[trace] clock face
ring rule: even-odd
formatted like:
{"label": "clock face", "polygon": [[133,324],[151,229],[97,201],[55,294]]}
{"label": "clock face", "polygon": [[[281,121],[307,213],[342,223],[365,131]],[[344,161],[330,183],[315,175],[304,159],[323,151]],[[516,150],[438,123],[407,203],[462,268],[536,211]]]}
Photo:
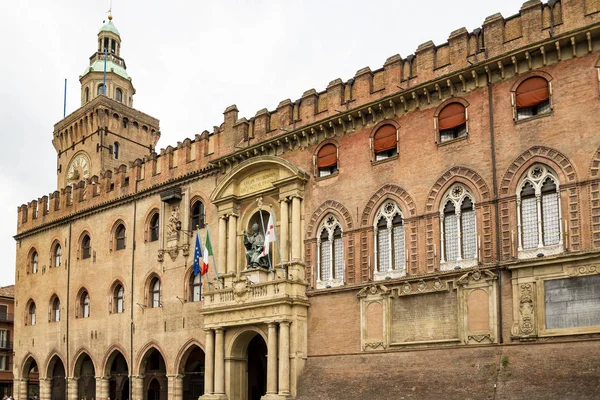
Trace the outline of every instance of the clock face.
{"label": "clock face", "polygon": [[67,170],[67,174],[66,176],[68,186],[81,180],[89,178],[90,172],[90,165],[88,157],[84,154],[80,153],[72,159]]}

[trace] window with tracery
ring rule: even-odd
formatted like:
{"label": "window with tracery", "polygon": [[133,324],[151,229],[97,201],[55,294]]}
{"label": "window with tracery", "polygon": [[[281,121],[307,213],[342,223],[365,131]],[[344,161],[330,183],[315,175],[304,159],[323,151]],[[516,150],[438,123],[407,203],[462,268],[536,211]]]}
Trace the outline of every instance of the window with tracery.
{"label": "window with tracery", "polygon": [[341,227],[338,221],[332,214],[326,217],[319,230],[317,241],[318,255],[318,280],[317,287],[320,288],[344,285],[344,257],[342,233]]}
{"label": "window with tracery", "polygon": [[406,263],[405,234],[403,216],[399,206],[395,201],[387,200],[379,209],[375,217],[374,224],[374,238],[375,242],[374,249],[375,253],[376,269],[374,275],[375,279],[380,279],[400,277],[406,275]]}
{"label": "window with tracery", "polygon": [[440,257],[441,269],[453,269],[457,267],[466,267],[476,265],[478,260],[477,247],[477,235],[475,210],[473,197],[467,187],[457,182],[447,191],[441,203],[442,207],[440,211],[441,253]]}
{"label": "window with tracery", "polygon": [[559,192],[559,182],[554,172],[544,165],[536,164],[527,171],[518,188],[517,197],[518,215],[518,243],[519,257],[525,258],[536,256],[540,253],[545,254],[555,254],[562,251],[562,237],[561,216]]}

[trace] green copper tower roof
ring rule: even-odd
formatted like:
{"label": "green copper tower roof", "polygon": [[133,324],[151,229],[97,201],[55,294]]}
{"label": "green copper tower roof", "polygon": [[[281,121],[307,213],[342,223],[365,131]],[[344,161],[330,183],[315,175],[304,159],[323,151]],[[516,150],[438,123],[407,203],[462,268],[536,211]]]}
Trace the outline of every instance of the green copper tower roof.
{"label": "green copper tower roof", "polygon": [[118,30],[115,26],[112,21],[112,16],[109,16],[109,21],[106,23],[100,28],[100,32],[111,32],[119,36],[120,36],[120,34]]}
{"label": "green copper tower roof", "polygon": [[[107,59],[106,68],[108,73],[112,72],[126,79],[130,79],[125,69],[122,67]],[[86,68],[83,74],[84,75],[90,72],[104,72],[104,60],[97,59],[93,62],[90,67]]]}

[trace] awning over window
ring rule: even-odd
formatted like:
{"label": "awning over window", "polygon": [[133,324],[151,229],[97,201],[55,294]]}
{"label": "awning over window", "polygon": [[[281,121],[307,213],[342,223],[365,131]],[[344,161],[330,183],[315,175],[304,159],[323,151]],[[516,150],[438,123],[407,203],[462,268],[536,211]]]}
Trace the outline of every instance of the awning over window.
{"label": "awning over window", "polygon": [[516,105],[518,108],[531,107],[546,101],[549,99],[549,91],[548,82],[546,79],[539,77],[533,77],[528,79],[527,79],[520,84],[516,91]]}
{"label": "awning over window", "polygon": [[333,144],[326,144],[319,150],[318,154],[318,158],[317,162],[318,168],[325,168],[337,165],[337,147]]}
{"label": "awning over window", "polygon": [[455,128],[466,123],[466,119],[465,108],[461,103],[450,103],[442,109],[438,117],[439,125],[439,130],[441,131]]}
{"label": "awning over window", "polygon": [[384,125],[378,129],[374,136],[373,140],[374,144],[374,149],[375,153],[390,150],[396,148],[397,142],[396,127],[392,125]]}

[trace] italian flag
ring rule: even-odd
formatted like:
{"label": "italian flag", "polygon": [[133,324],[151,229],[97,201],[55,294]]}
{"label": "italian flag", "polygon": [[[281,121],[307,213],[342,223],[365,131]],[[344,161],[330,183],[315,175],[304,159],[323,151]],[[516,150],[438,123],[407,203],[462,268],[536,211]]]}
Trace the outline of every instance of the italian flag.
{"label": "italian flag", "polygon": [[214,255],[213,254],[212,245],[210,240],[210,236],[209,236],[208,230],[207,233],[204,247],[203,258],[201,269],[201,275],[206,275],[208,271],[209,267],[209,257]]}

